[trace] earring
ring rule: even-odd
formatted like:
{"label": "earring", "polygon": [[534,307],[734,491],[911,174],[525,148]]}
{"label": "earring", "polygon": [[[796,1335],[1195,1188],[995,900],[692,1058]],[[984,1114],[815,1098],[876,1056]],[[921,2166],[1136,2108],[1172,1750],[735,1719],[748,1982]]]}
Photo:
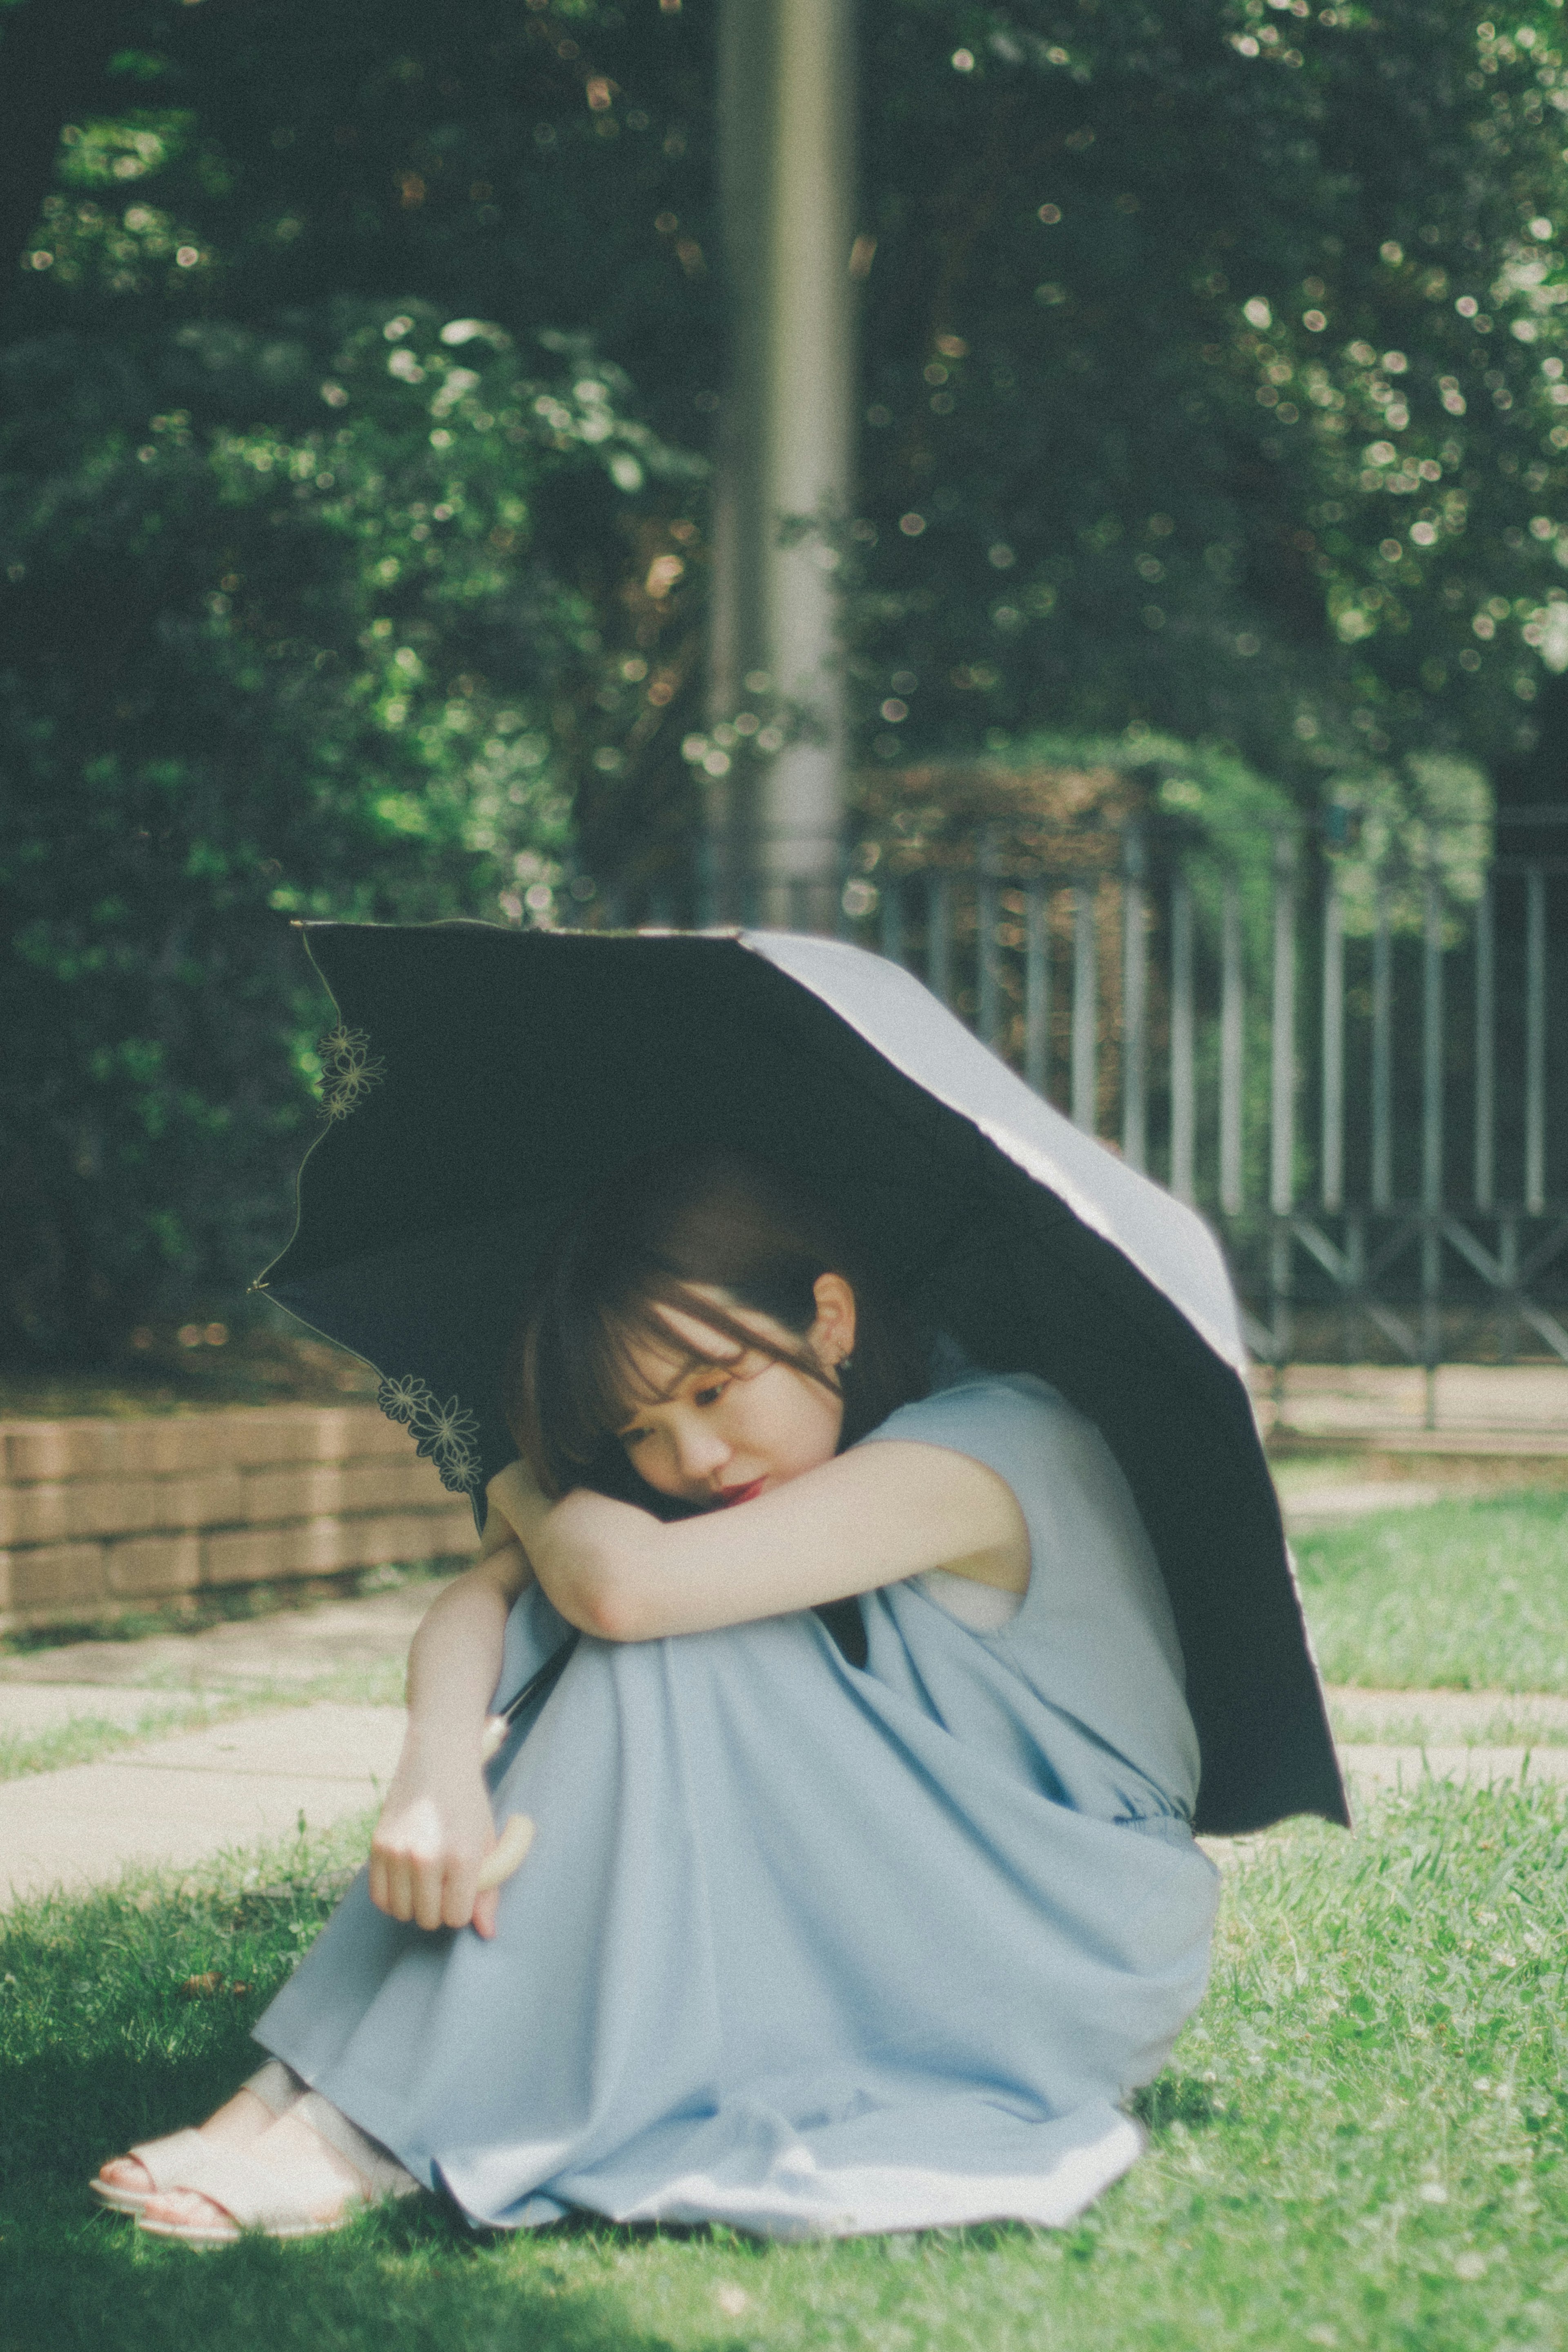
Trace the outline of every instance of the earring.
{"label": "earring", "polygon": [[847,1354],[839,1360],[834,1369],[841,1387],[853,1371],[853,1354]]}

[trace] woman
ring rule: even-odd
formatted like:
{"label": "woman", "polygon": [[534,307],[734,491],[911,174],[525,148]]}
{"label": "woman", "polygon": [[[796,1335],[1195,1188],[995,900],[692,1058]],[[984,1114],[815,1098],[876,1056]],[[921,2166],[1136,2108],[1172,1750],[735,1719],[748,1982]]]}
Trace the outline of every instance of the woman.
{"label": "woman", "polygon": [[[581,2206],[621,2221],[722,2221],[780,2236],[905,2229],[1001,2217],[1063,2222],[1135,2158],[1140,2140],[1121,2103],[1156,2072],[1203,1989],[1218,1877],[1190,1835],[1198,1763],[1170,1605],[1126,1485],[1097,1431],[1041,1381],[982,1372],[939,1342],[935,1360],[823,1213],[768,1170],[712,1153],[624,1173],[561,1238],[514,1350],[507,1412],[523,1457],[492,1482],[481,1558],[434,1603],[411,1653],[408,1736],[367,1872],[256,2031],[273,2062],[205,2126],[105,2166],[97,2190],[159,2234],[217,2243],[248,2224],[294,2235],[332,2226],[370,2197],[444,2186],[476,2224],[528,2226]],[[512,1730],[486,1785],[482,1762],[489,1704],[519,1690],[576,1629],[581,1637],[556,1683]],[[538,1824],[528,1863],[503,1889],[480,1886],[498,1815]]]}

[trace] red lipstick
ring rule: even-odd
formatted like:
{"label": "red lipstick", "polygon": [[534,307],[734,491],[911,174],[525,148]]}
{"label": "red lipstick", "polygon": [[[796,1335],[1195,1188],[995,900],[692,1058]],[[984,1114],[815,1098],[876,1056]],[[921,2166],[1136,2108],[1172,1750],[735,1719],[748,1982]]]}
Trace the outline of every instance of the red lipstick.
{"label": "red lipstick", "polygon": [[721,1507],[729,1507],[752,1499],[761,1491],[766,1482],[765,1478],[759,1478],[747,1485],[720,1491],[717,1498]]}

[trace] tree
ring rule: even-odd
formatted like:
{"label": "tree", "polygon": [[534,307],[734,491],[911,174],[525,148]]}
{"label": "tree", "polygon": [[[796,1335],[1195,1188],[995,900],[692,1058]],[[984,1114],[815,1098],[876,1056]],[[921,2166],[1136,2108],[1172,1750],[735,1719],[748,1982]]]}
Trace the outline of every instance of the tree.
{"label": "tree", "polygon": [[[320,1011],[286,925],[290,912],[412,919],[470,912],[523,919],[528,900],[566,892],[580,844],[634,789],[645,829],[685,796],[681,704],[700,688],[685,553],[699,472],[638,416],[632,387],[580,334],[580,287],[552,331],[547,299],[572,278],[559,238],[502,242],[493,185],[518,158],[584,247],[614,215],[612,148],[563,30],[498,6],[472,13],[457,43],[429,9],[338,11],[325,52],[317,16],[294,5],[101,11],[70,75],[59,71],[60,9],[26,0],[0,15],[6,90],[32,120],[62,107],[54,188],[32,215],[6,338],[0,462],[0,754],[13,784],[0,869],[17,1044],[4,1085],[8,1274],[0,1345],[24,1358],[102,1358],[149,1312],[254,1273],[286,1231],[290,1171],[310,1129]],[[700,251],[640,222],[652,277],[698,286]],[[663,131],[655,172],[678,171],[680,136]],[[518,260],[534,257],[548,284],[517,295]],[[631,229],[600,250],[612,278]]]}
{"label": "tree", "polygon": [[[17,944],[8,976],[27,1032],[7,1097],[10,1210],[27,1240],[5,1346],[96,1353],[171,1285],[227,1281],[272,1245],[308,1100],[310,1012],[281,935],[288,911],[526,913],[526,894],[689,864],[695,763],[768,752],[779,719],[762,701],[718,735],[701,711],[706,532],[700,471],[724,380],[710,152],[713,0],[339,1],[326,16],[296,0],[0,0],[0,127],[21,264],[0,320],[0,727],[12,800],[1,885]],[[1205,743],[1317,803],[1359,797],[1395,835],[1418,814],[1420,761],[1466,754],[1523,793],[1568,732],[1556,666],[1568,659],[1561,505],[1568,446],[1560,10],[1531,0],[1505,34],[1436,0],[1309,7],[1307,0],[886,0],[862,16],[864,441],[855,511],[836,520],[859,742],[871,767],[1085,735]]]}
{"label": "tree", "polygon": [[[256,1270],[280,1238],[291,1167],[308,1131],[320,1013],[286,927],[289,914],[413,920],[553,901],[571,876],[570,807],[550,757],[558,711],[591,702],[604,661],[596,609],[564,580],[556,552],[584,527],[610,539],[616,510],[670,463],[655,436],[623,411],[624,381],[570,341],[522,355],[502,329],[413,306],[400,313],[336,305],[337,347],[325,375],[308,341],[193,322],[173,338],[155,381],[129,367],[84,404],[77,353],[66,338],[9,354],[7,414],[27,419],[29,474],[14,473],[0,558],[52,657],[0,675],[0,761],[30,782],[9,814],[0,866],[12,942],[5,1077],[7,1299],[12,1352],[97,1357],[156,1307],[172,1276],[225,1287]],[[54,417],[46,466],[37,420]]]}
{"label": "tree", "polygon": [[873,749],[1009,737],[1042,722],[1227,738],[1312,800],[1327,776],[1416,748],[1453,747],[1500,762],[1528,751],[1542,682],[1568,658],[1560,509],[1568,442],[1562,112],[1568,100],[1558,8],[1531,5],[1511,36],[1434,0],[1310,10],[1305,0],[1137,0],[1134,6],[953,7],[911,0],[870,22],[867,194],[878,241],[865,324],[869,398],[855,606],[863,708],[885,715]]}

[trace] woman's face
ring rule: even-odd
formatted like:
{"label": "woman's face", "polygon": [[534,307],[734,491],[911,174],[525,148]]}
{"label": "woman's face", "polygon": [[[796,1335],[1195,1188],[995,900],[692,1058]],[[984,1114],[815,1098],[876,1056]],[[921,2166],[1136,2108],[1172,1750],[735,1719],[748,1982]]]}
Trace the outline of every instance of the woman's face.
{"label": "woman's face", "polygon": [[[712,1507],[745,1502],[834,1458],[841,1431],[844,1403],[836,1391],[759,1349],[743,1350],[696,1319],[672,1308],[664,1311],[674,1344],[667,1353],[646,1342],[632,1347],[637,1381],[653,1395],[618,1433],[632,1467],[656,1491],[681,1501]],[[806,1342],[830,1376],[853,1346],[853,1295],[841,1277],[825,1274],[816,1285],[819,1312]],[[719,1289],[697,1286],[737,1319],[778,1344],[799,1351],[800,1338],[766,1316],[740,1307]],[[705,1360],[693,1367],[683,1352],[687,1346],[703,1349]]]}

